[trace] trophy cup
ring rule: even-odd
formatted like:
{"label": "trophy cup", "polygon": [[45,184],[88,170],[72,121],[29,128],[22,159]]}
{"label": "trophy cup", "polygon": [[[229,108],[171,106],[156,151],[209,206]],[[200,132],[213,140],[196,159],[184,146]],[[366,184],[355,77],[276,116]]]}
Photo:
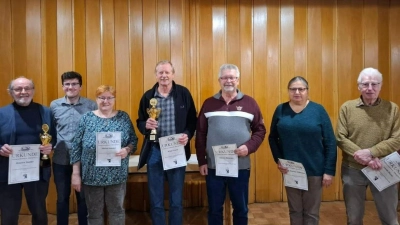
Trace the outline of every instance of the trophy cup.
{"label": "trophy cup", "polygon": [[[156,120],[159,117],[161,110],[160,108],[156,108],[157,103],[157,99],[156,98],[152,98],[151,100],[150,98],[150,104],[152,107],[147,109],[147,113],[148,113],[150,118],[152,118]],[[153,142],[157,142],[158,140],[157,135],[157,131],[156,129],[152,129],[149,136],[149,140]]]}
{"label": "trophy cup", "polygon": [[[49,144],[52,138],[52,136],[46,132],[50,131],[49,130],[49,126],[47,124],[43,124],[42,127],[42,129],[44,133],[42,134],[40,134],[40,138],[42,143],[42,145],[46,145]],[[41,159],[42,161],[46,161],[49,160],[48,155],[44,154],[43,155]]]}

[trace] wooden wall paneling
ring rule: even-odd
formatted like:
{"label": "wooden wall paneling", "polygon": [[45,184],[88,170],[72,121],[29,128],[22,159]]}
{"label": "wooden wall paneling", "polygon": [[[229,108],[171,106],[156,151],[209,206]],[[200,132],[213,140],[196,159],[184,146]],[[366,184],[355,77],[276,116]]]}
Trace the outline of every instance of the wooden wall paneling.
{"label": "wooden wall paneling", "polygon": [[43,103],[43,95],[48,88],[42,86],[48,81],[42,79],[42,70],[41,66],[42,62],[42,55],[41,28],[41,9],[40,0],[33,0],[31,1],[26,1],[26,35],[26,51],[27,67],[26,76],[31,79],[35,82],[35,93],[34,97],[35,101],[39,103]]}
{"label": "wooden wall paneling", "polygon": [[[201,101],[200,94],[201,84],[200,80],[199,71],[200,69],[198,65],[199,53],[199,18],[199,8],[196,0],[184,1],[188,2],[185,8],[187,12],[189,12],[186,16],[186,24],[188,43],[188,49],[186,53],[188,57],[188,62],[190,66],[187,71],[190,76],[190,90],[194,101],[196,105],[197,113],[200,111],[201,104],[204,103]],[[195,153],[194,140],[192,142],[192,153]]]}
{"label": "wooden wall paneling", "polygon": [[[143,71],[144,73],[143,50],[143,8],[142,1],[129,1],[129,44],[130,54],[129,58],[130,62],[130,76],[131,98],[131,103],[130,108],[131,113],[130,116],[135,128],[136,134],[139,138],[138,142],[137,151],[134,153],[139,155],[143,140],[143,137],[137,129],[136,125],[136,121],[138,114],[138,109],[140,100],[145,90],[143,86],[145,77]],[[154,78],[150,78],[152,82]]]}
{"label": "wooden wall paneling", "polygon": [[59,81],[56,86],[58,90],[58,96],[63,96],[64,93],[61,87],[61,79],[59,75],[67,71],[71,71],[73,67],[73,35],[72,0],[57,0],[57,53],[58,63],[57,61],[58,69],[58,73],[54,76],[58,76]]}
{"label": "wooden wall paneling", "polygon": [[13,61],[12,32],[12,28],[11,1],[7,0],[0,0],[0,49],[2,50],[0,54],[0,80],[2,92],[1,93],[4,97],[0,99],[0,107],[7,105],[11,102],[11,98],[7,91],[8,85],[13,78]]}
{"label": "wooden wall paneling", "polygon": [[[337,75],[335,71],[336,67],[336,59],[335,55],[336,49],[336,39],[332,37],[337,37],[336,30],[336,6],[335,1],[327,3],[321,3],[321,49],[322,53],[321,58],[321,82],[323,87],[320,91],[321,98],[320,101],[329,115],[334,130],[336,127],[336,123],[338,114],[337,97]],[[336,174],[332,185],[323,191],[323,200],[329,201],[338,199],[338,195],[340,182],[340,157],[338,156],[336,165]]]}
{"label": "wooden wall paneling", "polygon": [[[251,2],[227,1],[227,62],[232,63],[238,66],[240,71],[239,89],[245,94],[253,96],[253,91],[254,79],[252,67],[253,63],[253,33],[252,16],[253,8]],[[251,164],[249,192],[249,202],[251,203],[255,202],[256,196],[256,169],[257,171],[256,157],[257,153],[250,156]]]}
{"label": "wooden wall paneling", "polygon": [[[132,107],[130,105],[138,103],[132,101],[132,97],[130,81],[130,58],[129,37],[129,9],[127,0],[114,0],[114,27],[115,31],[114,35],[115,57],[115,85],[117,92],[117,96],[116,109],[122,110],[126,112],[131,115],[136,115],[131,112]],[[137,118],[135,116],[130,119]]]}
{"label": "wooden wall paneling", "polygon": [[[350,4],[351,4],[351,21],[349,21],[352,27],[351,28],[350,37],[351,35],[351,59],[350,78],[353,85],[351,89],[351,94],[354,96],[353,99],[359,97],[360,94],[357,88],[357,83],[356,81],[361,70],[365,67],[364,62],[364,39],[363,41],[364,28],[362,22],[364,20],[363,11],[363,2],[358,0],[352,0]],[[349,76],[347,79],[348,80]]]}
{"label": "wooden wall paneling", "polygon": [[299,75],[304,77],[307,79],[308,76],[307,71],[307,37],[307,18],[308,4],[307,0],[297,0],[292,2],[294,9],[294,49],[294,74],[289,78]]}
{"label": "wooden wall paneling", "polygon": [[27,70],[27,49],[26,34],[27,36],[26,29],[26,1],[11,1],[12,30],[11,39],[13,51],[13,78],[16,78],[20,76],[26,76]]}
{"label": "wooden wall paneling", "polygon": [[281,11],[280,17],[281,16],[280,26],[281,32],[281,49],[280,54],[281,52],[280,83],[281,101],[284,102],[288,100],[288,94],[287,85],[289,80],[295,76],[295,59],[294,55],[296,54],[294,50],[295,49],[295,45],[294,14],[295,12],[293,4],[293,0],[282,0],[280,9]]}
{"label": "wooden wall paneling", "polygon": [[[155,4],[156,4],[156,22],[157,52],[157,61],[162,60],[170,60],[171,58],[171,46],[170,13],[170,5],[169,0],[157,0]],[[175,64],[179,64],[179,62],[172,62],[175,66]]]}
{"label": "wooden wall paneling", "polygon": [[212,33],[212,45],[207,45],[212,48],[212,55],[208,56],[212,58],[212,63],[207,66],[213,68],[212,73],[208,76],[212,79],[208,81],[213,85],[213,93],[215,93],[221,89],[218,81],[217,80],[219,69],[222,64],[228,63],[226,55],[227,51],[227,32],[226,34],[227,25],[231,21],[227,21],[226,14],[226,9],[225,0],[214,0],[212,6],[212,13],[211,17],[212,21]]}
{"label": "wooden wall paneling", "polygon": [[86,49],[87,71],[87,82],[86,80],[87,97],[94,100],[95,98],[95,91],[102,83],[102,61],[101,57],[102,55],[101,50],[100,15],[100,1],[86,1],[86,5],[85,9],[86,13]]}
{"label": "wooden wall paneling", "polygon": [[42,62],[42,74],[43,86],[43,104],[47,105],[49,106],[51,101],[58,98],[58,90],[60,87],[60,83],[58,79],[58,73],[57,40],[57,1],[41,1],[41,24]]}
{"label": "wooden wall paneling", "polygon": [[322,57],[321,18],[321,8],[318,0],[309,0],[308,5],[307,11],[306,28],[307,34],[306,53],[306,69],[307,79],[309,83],[309,96],[310,100],[321,104],[321,93],[323,89],[322,86],[326,86],[322,82]]}
{"label": "wooden wall paneling", "polygon": [[378,69],[378,56],[377,58],[378,50],[378,25],[378,12],[378,8],[376,4],[377,0],[365,0],[365,4],[363,8],[363,19],[364,39],[363,37],[364,43],[364,67],[373,67]]}
{"label": "wooden wall paneling", "polygon": [[396,103],[396,104],[400,105],[400,96],[398,93],[398,85],[400,82],[400,78],[399,74],[400,68],[400,29],[397,28],[400,27],[400,2],[390,1],[389,18],[389,28],[390,58],[390,80],[386,79],[384,86],[390,86],[391,91],[390,95],[390,99]]}
{"label": "wooden wall paneling", "polygon": [[214,47],[213,38],[214,34],[212,28],[213,24],[213,20],[211,16],[213,12],[211,0],[197,1],[199,11],[197,19],[199,24],[197,34],[199,38],[198,53],[198,65],[200,89],[198,90],[198,94],[200,98],[200,105],[199,110],[205,99],[206,99],[215,94],[215,90],[219,87],[218,86],[217,74],[213,74],[215,73],[213,66],[213,45]]}
{"label": "wooden wall paneling", "polygon": [[[82,89],[80,93],[81,96],[87,96],[87,85],[88,81],[87,76],[87,68],[86,45],[86,27],[85,23],[86,19],[86,2],[81,0],[73,0],[72,4],[73,12],[73,47],[72,51],[73,57],[73,66],[70,70],[76,71],[81,74],[82,78]],[[58,74],[59,78],[62,74]]]}
{"label": "wooden wall paneling", "polygon": [[[265,162],[263,158],[267,157],[267,167],[260,171],[257,169],[257,173],[268,174],[268,180],[266,192],[263,200],[272,201],[281,201],[283,196],[282,173],[277,169],[277,165],[274,160],[268,144],[268,136],[270,133],[270,126],[273,114],[276,108],[282,101],[282,99],[287,98],[287,92],[283,98],[279,89],[281,85],[280,74],[280,69],[281,65],[280,61],[281,57],[281,32],[280,23],[281,19],[280,6],[280,0],[267,0],[267,31],[266,48],[267,52],[266,59],[266,95],[262,101],[261,105],[267,133],[263,145],[262,145],[266,152],[264,152],[259,164],[263,165]],[[257,183],[257,191],[263,187],[262,184]],[[257,192],[257,202],[259,198],[258,199],[259,194]]]}
{"label": "wooden wall paneling", "polygon": [[[240,36],[245,35],[250,36],[252,29],[251,19],[252,17],[251,10],[249,15],[248,10],[252,8],[251,4],[246,2],[240,3],[240,0],[232,0],[230,1],[226,1],[226,62],[234,64],[238,66],[241,72],[241,80],[240,87],[246,91],[245,84],[252,82],[247,82],[243,83],[243,77],[252,77],[252,74],[248,71],[244,71],[244,67],[251,68],[251,56],[248,55],[251,52],[251,39],[242,40]],[[248,63],[246,66],[241,63],[242,44],[245,45],[247,50],[250,50],[247,54],[247,60],[243,63]],[[241,20],[246,20],[248,27],[241,27]],[[246,10],[244,14],[241,13],[240,9]],[[247,52],[242,52],[245,54]]]}
{"label": "wooden wall paneling", "polygon": [[[115,43],[114,26],[115,28],[114,11],[114,0],[100,0],[100,17],[101,51],[101,61],[102,75],[101,80],[103,85],[110,85],[115,87],[116,82],[115,71],[115,49],[114,47]],[[120,102],[121,99],[116,98],[116,102]]]}
{"label": "wooden wall paneling", "polygon": [[[389,12],[390,0],[382,0],[377,2],[377,16],[378,26],[376,32],[379,34],[377,38],[377,45],[378,47],[376,56],[377,58],[379,71],[381,72],[385,81],[389,81],[391,76],[390,71],[390,41],[389,18]],[[389,99],[391,90],[393,91],[388,83],[385,82],[381,89],[380,96],[385,99]]]}
{"label": "wooden wall paneling", "polygon": [[164,35],[169,34],[167,39],[165,41],[169,40],[169,43],[162,46],[165,50],[165,54],[168,53],[167,57],[171,60],[173,64],[176,71],[174,78],[175,82],[189,88],[188,84],[190,84],[190,74],[186,70],[189,61],[185,53],[187,48],[187,39],[185,30],[186,30],[185,22],[186,22],[185,18],[186,14],[184,10],[185,0],[170,0],[170,4],[165,7],[169,7],[169,20],[168,29],[167,33],[160,35]]}
{"label": "wooden wall paneling", "polygon": [[[249,5],[243,2],[241,3],[240,14],[240,29],[241,40],[240,38],[242,73],[246,72],[251,74],[251,76],[242,76],[241,81],[243,86],[248,92],[247,94],[253,97],[259,106],[262,113],[264,112],[267,104],[266,92],[267,92],[266,84],[267,76],[267,65],[266,61],[267,51],[267,32],[269,28],[267,24],[268,11],[268,7],[265,0],[255,0],[251,9]],[[268,170],[268,164],[264,162],[269,156],[265,148],[267,140],[266,138],[263,143],[259,148],[256,153],[253,154],[251,163],[252,171],[251,177],[254,172],[254,184],[249,185],[255,187],[255,192],[254,197],[256,201],[264,202],[268,201],[269,185],[270,176],[266,177],[267,174],[271,174]],[[266,116],[268,115],[263,114],[264,122],[266,122]],[[276,189],[278,185],[274,185]],[[267,129],[268,124],[265,124]],[[253,41],[249,43],[250,39]]]}
{"label": "wooden wall paneling", "polygon": [[156,81],[154,70],[155,66],[158,60],[157,31],[157,19],[156,0],[147,0],[142,2],[143,6],[143,47],[144,81],[144,90],[150,89],[154,85]]}

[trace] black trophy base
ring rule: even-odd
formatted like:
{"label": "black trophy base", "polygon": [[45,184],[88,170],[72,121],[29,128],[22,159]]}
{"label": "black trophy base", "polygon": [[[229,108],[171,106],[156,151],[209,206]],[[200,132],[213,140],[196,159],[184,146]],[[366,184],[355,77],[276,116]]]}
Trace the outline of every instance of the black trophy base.
{"label": "black trophy base", "polygon": [[51,165],[51,160],[49,159],[41,159],[40,162],[40,166],[43,167],[50,167]]}

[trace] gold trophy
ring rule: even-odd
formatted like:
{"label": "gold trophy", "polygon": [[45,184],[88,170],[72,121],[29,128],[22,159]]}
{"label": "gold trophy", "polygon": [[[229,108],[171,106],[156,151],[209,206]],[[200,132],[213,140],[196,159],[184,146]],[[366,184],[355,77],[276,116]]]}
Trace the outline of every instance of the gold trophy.
{"label": "gold trophy", "polygon": [[[42,129],[44,133],[42,134],[40,134],[40,138],[43,146],[44,146],[50,143],[52,138],[52,136],[46,132],[50,131],[49,130],[49,126],[47,124],[43,124],[42,127]],[[42,160],[49,160],[48,155],[44,154],[43,155],[41,159]]]}
{"label": "gold trophy", "polygon": [[[157,99],[156,98],[152,98],[151,100],[150,98],[150,104],[152,107],[147,109],[147,113],[148,113],[150,118],[152,118],[156,120],[159,117],[161,110],[160,108],[156,108],[157,103]],[[153,142],[157,142],[158,140],[157,135],[157,131],[156,129],[152,129],[149,136],[149,140]]]}

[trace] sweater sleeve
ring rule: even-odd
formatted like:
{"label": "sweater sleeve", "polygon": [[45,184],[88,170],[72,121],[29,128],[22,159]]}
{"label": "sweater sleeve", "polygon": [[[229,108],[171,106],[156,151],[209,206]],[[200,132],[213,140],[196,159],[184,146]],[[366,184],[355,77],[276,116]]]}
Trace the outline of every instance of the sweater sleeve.
{"label": "sweater sleeve", "polygon": [[208,126],[208,121],[206,117],[205,116],[205,111],[204,107],[205,103],[203,103],[203,105],[199,114],[197,122],[195,142],[196,152],[197,157],[199,166],[201,166],[207,164],[206,151],[207,136]]}
{"label": "sweater sleeve", "polygon": [[382,157],[386,156],[399,149],[400,149],[400,120],[399,109],[397,105],[393,103],[390,104],[392,104],[391,117],[393,119],[390,128],[390,136],[389,138],[378,143],[374,146],[370,148],[370,150],[373,156],[378,157]]}
{"label": "sweater sleeve", "polygon": [[251,101],[253,101],[254,117],[251,123],[250,127],[252,132],[251,133],[251,139],[244,144],[248,147],[248,154],[250,154],[256,152],[259,147],[262,143],[265,137],[266,131],[266,129],[264,123],[264,119],[263,119],[261,111],[258,105],[255,100],[251,98]]}
{"label": "sweater sleeve", "polygon": [[277,125],[279,121],[279,115],[282,108],[282,105],[279,105],[275,110],[271,123],[270,129],[270,133],[268,138],[271,151],[272,154],[275,162],[278,163],[278,159],[280,158],[284,158],[283,153],[280,146],[280,141],[279,134],[277,129]]}
{"label": "sweater sleeve", "polygon": [[336,137],[338,147],[347,154],[352,156],[356,151],[361,149],[360,147],[349,139],[349,134],[347,120],[347,108],[346,103],[341,106],[339,113],[339,116],[337,124],[337,128]]}
{"label": "sweater sleeve", "polygon": [[321,105],[320,116],[321,114],[322,126],[322,134],[324,151],[325,159],[325,164],[324,173],[330,175],[334,176],[336,171],[337,154],[337,150],[335,137],[331,122],[329,116],[324,108]]}

